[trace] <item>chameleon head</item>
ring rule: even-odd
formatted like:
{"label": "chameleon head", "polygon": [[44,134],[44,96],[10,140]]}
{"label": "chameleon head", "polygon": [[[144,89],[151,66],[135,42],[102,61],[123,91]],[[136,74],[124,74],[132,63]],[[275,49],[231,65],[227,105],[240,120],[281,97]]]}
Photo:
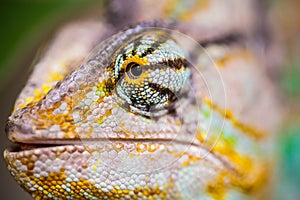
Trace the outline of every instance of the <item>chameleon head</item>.
{"label": "chameleon head", "polygon": [[169,37],[166,33],[157,31],[155,32],[151,31],[135,37],[116,53],[116,57],[112,65],[114,69],[114,77],[116,80],[115,92],[119,98],[118,100],[122,107],[130,110],[131,112],[140,114],[144,116],[152,116],[157,117],[173,110],[178,99],[183,95],[187,93],[187,87],[189,86],[190,74],[190,70],[183,51],[176,43],[173,39]]}
{"label": "chameleon head", "polygon": [[[194,138],[194,132],[197,119],[191,112],[198,112],[190,107],[185,107],[185,116],[178,116],[178,107],[183,107],[180,100],[189,101],[191,72],[184,55],[183,51],[167,31],[142,31],[129,36],[121,42],[117,40],[121,36],[113,36],[108,44],[112,46],[113,40],[116,45],[110,53],[108,46],[102,45],[99,52],[92,59],[70,74],[38,101],[16,110],[9,119],[8,132],[10,138],[14,141],[33,144],[60,144],[56,146],[30,149],[26,151],[5,151],[5,157],[10,170],[14,175],[22,173],[22,177],[17,177],[18,181],[35,197],[42,196],[49,198],[71,198],[75,199],[83,195],[87,199],[99,199],[107,197],[117,199],[125,196],[143,198],[155,196],[161,199],[179,198],[180,194],[172,181],[185,174],[180,168],[200,160],[198,147],[193,146],[190,154],[186,151]],[[52,190],[53,187],[70,187],[69,192]],[[49,189],[38,189],[42,179],[47,180],[46,184]],[[79,189],[81,184],[86,185],[86,190]],[[59,180],[63,185],[57,184],[52,180]],[[204,154],[209,152],[205,149],[199,149]],[[108,62],[100,62],[107,58]],[[38,183],[32,186],[31,182]],[[196,174],[200,169],[195,169]]]}

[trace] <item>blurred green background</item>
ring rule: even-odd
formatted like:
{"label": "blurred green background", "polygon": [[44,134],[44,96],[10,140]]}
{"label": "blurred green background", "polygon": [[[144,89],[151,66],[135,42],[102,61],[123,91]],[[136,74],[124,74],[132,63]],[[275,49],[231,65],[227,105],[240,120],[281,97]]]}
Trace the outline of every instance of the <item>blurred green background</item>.
{"label": "blurred green background", "polygon": [[[34,0],[13,1],[1,2],[0,13],[1,28],[0,35],[0,103],[1,153],[9,143],[5,136],[4,129],[5,121],[11,110],[15,99],[28,77],[30,64],[33,59],[39,45],[51,35],[55,28],[72,17],[79,17],[81,13],[87,10],[92,10],[96,7],[101,5],[101,1],[91,0],[44,0],[42,1]],[[278,27],[284,50],[284,61],[280,75],[277,81],[284,98],[283,101],[287,109],[287,113],[284,117],[283,126],[277,138],[276,149],[280,159],[280,165],[278,171],[278,184],[274,193],[274,199],[300,199],[300,109],[300,55],[300,17],[299,13],[300,7],[300,0],[272,0],[270,2],[272,15],[271,16]],[[31,199],[28,195],[19,188],[5,168],[3,158],[1,158],[1,184],[0,193],[4,199]]]}
{"label": "blurred green background", "polygon": [[277,138],[277,148],[280,158],[280,164],[278,174],[279,173],[276,199],[300,199],[300,119],[300,59],[299,55],[300,51],[300,40],[299,36],[300,32],[300,0],[274,0],[272,7],[276,23],[279,27],[282,35],[282,42],[284,49],[285,47],[284,62],[282,68],[281,78],[279,76],[279,83],[284,96],[284,102],[287,107],[287,113],[284,118],[282,130]]}

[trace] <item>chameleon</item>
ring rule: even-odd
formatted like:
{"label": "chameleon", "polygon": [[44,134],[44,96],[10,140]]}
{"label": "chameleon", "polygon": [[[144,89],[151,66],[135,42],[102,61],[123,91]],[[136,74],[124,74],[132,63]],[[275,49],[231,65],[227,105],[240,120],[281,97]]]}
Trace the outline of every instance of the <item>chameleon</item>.
{"label": "chameleon", "polygon": [[129,2],[115,1],[109,2],[107,10],[99,13],[106,21],[88,17],[76,22],[71,22],[61,28],[36,63],[27,83],[17,99],[11,115],[8,119],[6,130],[9,139],[18,145],[5,150],[4,157],[9,171],[19,184],[35,199],[266,199],[269,194],[274,166],[273,143],[272,139],[279,120],[280,106],[276,94],[276,90],[267,72],[272,51],[267,42],[267,29],[263,25],[263,15],[260,10],[261,4],[252,0],[241,1],[235,0],[225,1],[162,1],[157,9],[148,10],[154,2],[146,0],[142,2]]}

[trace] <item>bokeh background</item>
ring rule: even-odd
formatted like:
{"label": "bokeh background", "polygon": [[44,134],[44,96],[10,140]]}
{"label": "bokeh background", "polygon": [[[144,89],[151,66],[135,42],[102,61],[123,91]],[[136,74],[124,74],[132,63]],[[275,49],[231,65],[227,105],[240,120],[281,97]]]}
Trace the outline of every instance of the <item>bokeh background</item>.
{"label": "bokeh background", "polygon": [[[53,32],[57,27],[72,18],[80,17],[80,15],[95,12],[103,5],[103,2],[95,0],[45,0],[41,1],[35,0],[15,0],[6,2],[0,1],[0,113],[0,150],[1,154],[10,143],[6,137],[4,130],[6,120],[12,110],[15,99],[25,83],[30,71],[30,65],[38,48]],[[291,200],[295,200],[300,199],[300,55],[300,0],[269,0],[269,3],[272,21],[276,27],[279,41],[282,46],[282,52],[283,62],[279,74],[276,78],[276,82],[282,94],[283,99],[283,103],[286,107],[286,113],[283,117],[282,129],[278,131],[276,139],[276,149],[279,160],[279,166],[277,172],[277,180],[271,199],[280,200],[280,199]],[[0,156],[0,199],[25,200],[33,199],[20,188],[10,175],[7,170],[2,156]]]}

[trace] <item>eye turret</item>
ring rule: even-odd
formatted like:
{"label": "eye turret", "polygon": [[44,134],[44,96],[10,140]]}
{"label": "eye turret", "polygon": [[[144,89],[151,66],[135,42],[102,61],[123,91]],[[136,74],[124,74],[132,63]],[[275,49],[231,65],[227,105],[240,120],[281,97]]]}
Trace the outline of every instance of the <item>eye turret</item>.
{"label": "eye turret", "polygon": [[127,43],[117,51],[114,62],[116,82],[116,93],[121,106],[132,112],[147,116],[152,116],[154,112],[156,116],[168,113],[168,110],[173,109],[176,105],[177,100],[188,90],[190,75],[190,69],[185,59],[183,51],[173,38],[164,33],[152,31],[150,32],[146,32]]}

